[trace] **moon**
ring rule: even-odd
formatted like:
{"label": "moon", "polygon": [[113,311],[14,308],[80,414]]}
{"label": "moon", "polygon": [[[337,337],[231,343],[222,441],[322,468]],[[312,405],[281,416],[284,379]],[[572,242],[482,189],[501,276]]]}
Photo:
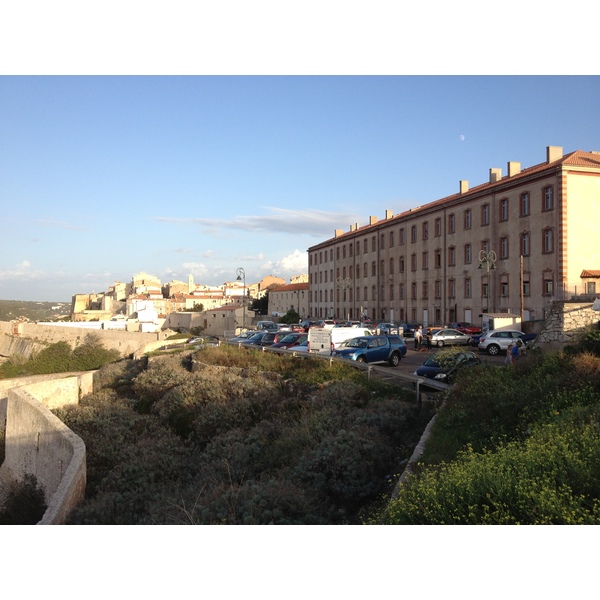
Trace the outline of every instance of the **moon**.
{"label": "moon", "polygon": [[461,141],[464,141],[465,139],[465,137],[462,133],[459,137],[460,142]]}

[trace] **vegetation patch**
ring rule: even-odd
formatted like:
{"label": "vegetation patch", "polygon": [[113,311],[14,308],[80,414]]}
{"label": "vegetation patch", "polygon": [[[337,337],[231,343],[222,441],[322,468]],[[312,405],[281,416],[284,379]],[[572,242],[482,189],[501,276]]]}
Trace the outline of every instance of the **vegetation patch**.
{"label": "vegetation patch", "polygon": [[187,523],[210,524],[327,524],[362,523],[371,506],[390,492],[401,465],[407,461],[431,415],[415,405],[412,392],[379,382],[369,382],[352,367],[315,359],[300,359],[232,347],[202,349],[195,357],[204,364],[229,367],[191,370],[189,362],[180,356],[152,358],[145,369],[137,373],[123,363],[115,373],[114,383],[82,399],[80,406],[63,408],[55,413],[86,442],[88,479],[85,502],[72,514],[72,524],[168,524]]}
{"label": "vegetation patch", "polygon": [[8,485],[8,494],[0,508],[0,525],[30,525],[38,523],[42,518],[47,508],[44,493],[34,476],[28,473],[22,481]]}

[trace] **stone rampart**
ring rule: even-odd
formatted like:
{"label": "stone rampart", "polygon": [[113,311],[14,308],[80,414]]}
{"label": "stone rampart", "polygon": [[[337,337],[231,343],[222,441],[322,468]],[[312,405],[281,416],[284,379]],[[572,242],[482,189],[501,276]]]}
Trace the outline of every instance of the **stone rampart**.
{"label": "stone rampart", "polygon": [[154,333],[131,332],[99,329],[92,332],[88,329],[83,327],[65,327],[57,325],[40,325],[32,323],[25,323],[19,324],[17,336],[14,332],[14,325],[9,322],[0,321],[0,355],[9,356],[16,354],[28,357],[34,352],[44,349],[47,345],[63,341],[69,343],[71,347],[75,348],[84,341],[86,335],[91,333],[98,335],[104,346],[109,349],[115,349],[124,357],[137,353],[144,352],[146,345],[166,339],[172,332],[167,330]]}
{"label": "stone rampart", "polygon": [[[64,375],[42,376],[1,381],[0,402],[4,404],[5,442],[5,458],[0,470],[0,476],[4,482],[22,480],[26,474],[34,475],[45,494],[47,509],[39,524],[60,524],[65,522],[70,512],[84,498],[86,481],[86,455],[84,442],[53,414],[49,409],[78,403],[81,396],[93,391],[93,372],[87,372],[68,377]],[[39,377],[52,377],[45,380]]]}
{"label": "stone rampart", "polygon": [[555,302],[552,307],[541,332],[535,342],[535,346],[545,350],[552,350],[561,349],[568,345],[576,344],[588,329],[599,326],[600,312],[592,310],[592,303],[584,303]]}

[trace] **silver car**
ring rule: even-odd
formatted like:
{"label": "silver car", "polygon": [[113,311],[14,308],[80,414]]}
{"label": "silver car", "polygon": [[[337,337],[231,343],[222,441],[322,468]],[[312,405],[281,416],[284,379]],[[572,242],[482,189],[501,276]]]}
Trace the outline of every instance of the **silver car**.
{"label": "silver car", "polygon": [[433,331],[426,341],[428,345],[440,347],[458,345],[468,345],[472,337],[455,329],[446,328]]}
{"label": "silver car", "polygon": [[525,336],[520,330],[508,330],[502,329],[500,330],[493,330],[481,335],[479,340],[478,349],[481,351],[485,351],[489,354],[494,356],[502,352],[506,352],[510,344],[519,339],[523,339]]}

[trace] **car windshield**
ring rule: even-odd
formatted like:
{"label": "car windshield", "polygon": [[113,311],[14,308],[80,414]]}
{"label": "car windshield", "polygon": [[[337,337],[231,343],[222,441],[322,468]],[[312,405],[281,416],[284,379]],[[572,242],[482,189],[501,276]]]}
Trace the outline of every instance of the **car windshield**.
{"label": "car windshield", "polygon": [[368,345],[368,340],[364,338],[354,338],[350,340],[349,340],[347,344],[347,347],[360,348],[364,348]]}
{"label": "car windshield", "polygon": [[289,334],[291,335],[287,335],[280,341],[283,343],[292,342],[298,339],[299,335],[297,334]]}
{"label": "car windshield", "polygon": [[255,333],[249,337],[248,340],[261,339],[266,334],[262,333]]}

